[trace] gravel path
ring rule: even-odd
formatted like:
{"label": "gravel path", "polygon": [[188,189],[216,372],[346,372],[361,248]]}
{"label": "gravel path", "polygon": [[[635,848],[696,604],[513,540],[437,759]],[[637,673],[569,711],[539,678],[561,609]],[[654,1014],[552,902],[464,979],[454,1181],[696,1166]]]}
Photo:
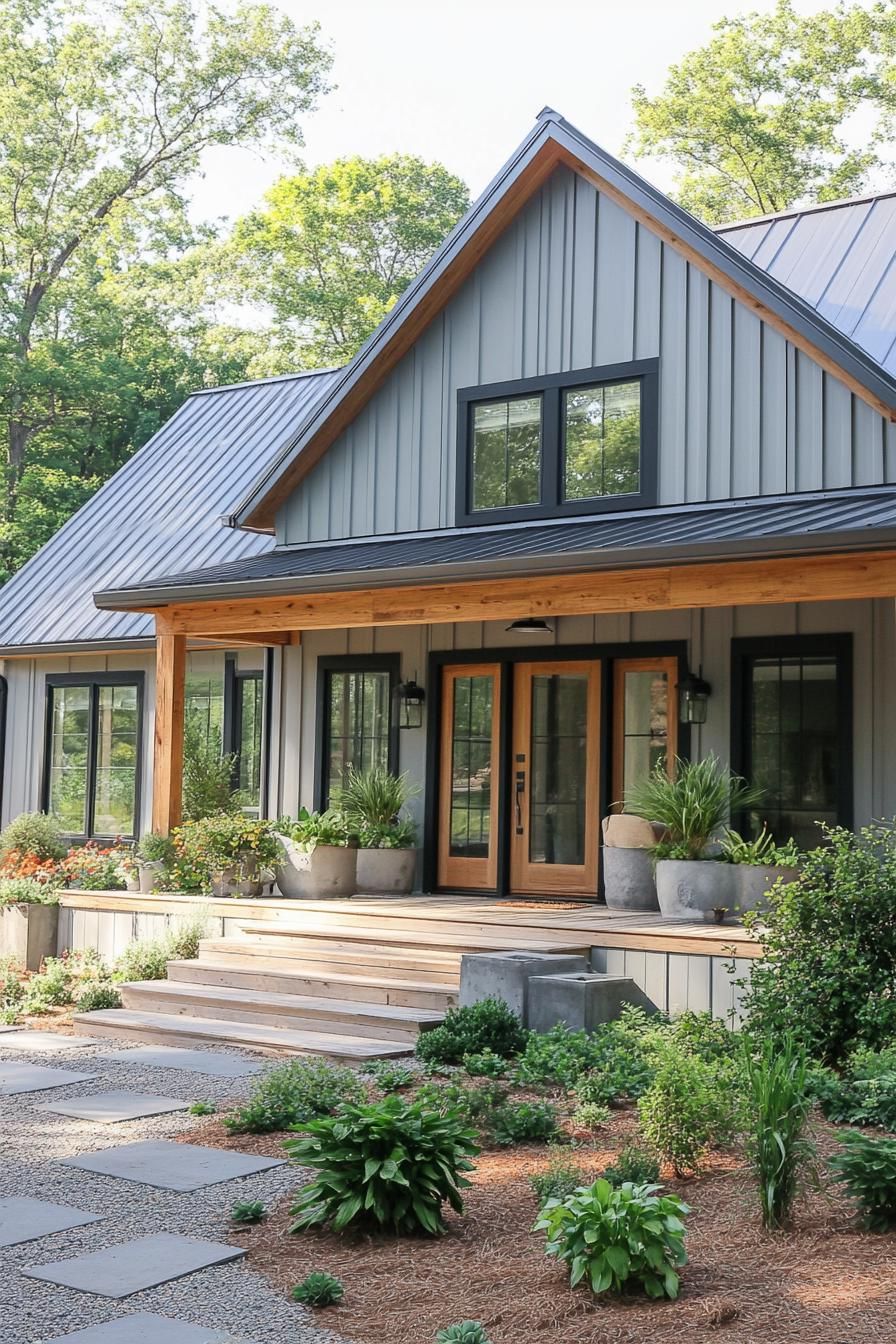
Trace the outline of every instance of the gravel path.
{"label": "gravel path", "polygon": [[104,1220],[0,1251],[0,1344],[38,1344],[77,1329],[141,1311],[151,1311],[232,1334],[235,1339],[260,1344],[339,1344],[339,1337],[315,1324],[309,1311],[273,1291],[267,1281],[240,1262],[209,1268],[119,1301],[25,1278],[20,1269],[53,1262],[157,1232],[170,1232],[240,1245],[240,1235],[229,1221],[229,1210],[237,1199],[259,1199],[269,1206],[297,1183],[294,1170],[284,1166],[182,1195],[61,1165],[58,1159],[139,1140],[172,1138],[204,1123],[185,1111],[107,1126],[35,1110],[39,1103],[119,1089],[196,1101],[231,1102],[247,1096],[259,1075],[228,1079],[108,1060],[103,1057],[119,1043],[99,1040],[95,1047],[41,1054],[5,1050],[0,1033],[0,1061],[14,1060],[96,1074],[94,1080],[55,1089],[0,1098],[0,1197],[21,1196],[43,1199],[104,1215]]}

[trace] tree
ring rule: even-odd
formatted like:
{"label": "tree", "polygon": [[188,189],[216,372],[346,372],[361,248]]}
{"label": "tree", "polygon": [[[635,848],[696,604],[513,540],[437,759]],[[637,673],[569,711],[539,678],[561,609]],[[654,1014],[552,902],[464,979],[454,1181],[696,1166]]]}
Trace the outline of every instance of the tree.
{"label": "tree", "polygon": [[[150,362],[189,363],[190,333],[161,331],[157,313],[140,310],[128,283],[129,261],[147,257],[169,269],[195,241],[180,193],[183,183],[198,168],[203,150],[215,145],[298,147],[302,144],[301,117],[323,93],[331,56],[320,44],[317,25],[299,29],[267,4],[241,0],[226,12],[189,0],[0,0],[0,407],[6,442],[6,496],[1,523],[7,569],[13,561],[7,544],[25,474],[34,468],[69,471],[87,478],[106,474],[108,462],[71,462],[73,444],[92,456],[108,454],[110,422],[118,419],[110,441],[155,427],[138,424],[140,392],[128,382],[142,334]],[[171,413],[163,400],[149,414],[149,422]]]}
{"label": "tree", "polygon": [[234,276],[233,298],[267,305],[273,314],[274,342],[255,372],[277,372],[286,369],[342,363],[352,356],[438,247],[469,205],[468,187],[439,164],[428,164],[414,156],[393,155],[372,160],[355,157],[278,181],[266,195],[267,207],[238,222],[222,268]]}
{"label": "tree", "polygon": [[[881,163],[877,149],[885,134],[887,109],[893,97],[891,54],[895,18],[892,4],[845,5],[810,15],[797,14],[790,0],[780,0],[772,13],[752,13],[715,24],[711,41],[670,68],[663,91],[651,98],[640,84],[633,91],[635,130],[626,145],[638,155],[654,155],[672,160],[678,167],[676,199],[706,221],[717,222],[777,212],[797,202],[825,201],[849,196],[865,188],[870,171]],[[875,135],[861,148],[849,148],[844,123],[863,101],[882,115]]]}

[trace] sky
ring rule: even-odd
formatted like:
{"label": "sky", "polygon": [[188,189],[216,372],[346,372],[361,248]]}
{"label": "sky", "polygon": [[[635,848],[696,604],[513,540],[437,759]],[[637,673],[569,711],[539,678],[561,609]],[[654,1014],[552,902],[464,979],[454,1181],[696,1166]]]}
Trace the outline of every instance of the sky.
{"label": "sky", "polygon": [[[774,0],[513,0],[322,0],[278,0],[279,6],[299,25],[317,20],[335,55],[332,80],[337,86],[305,120],[303,162],[310,167],[356,153],[368,157],[400,151],[439,161],[466,180],[476,196],[526,135],[541,108],[549,104],[605,148],[618,155],[631,124],[630,89],[636,82],[658,92],[668,66],[709,38],[712,25],[724,16],[774,8]],[[252,153],[222,148],[208,153],[193,191],[196,218],[233,218],[256,206],[268,185],[290,166]],[[642,160],[636,166],[657,185],[668,190],[673,179],[670,165]],[[795,9],[808,13],[826,7],[817,0],[795,0]]]}

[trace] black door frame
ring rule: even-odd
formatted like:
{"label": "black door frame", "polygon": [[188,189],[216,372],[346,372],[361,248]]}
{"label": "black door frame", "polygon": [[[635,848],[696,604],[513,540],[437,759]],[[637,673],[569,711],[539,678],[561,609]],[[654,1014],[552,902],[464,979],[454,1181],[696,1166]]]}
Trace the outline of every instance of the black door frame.
{"label": "black door frame", "polygon": [[[613,688],[611,672],[614,660],[635,657],[677,657],[680,678],[688,672],[688,640],[655,641],[614,643],[548,644],[432,652],[428,661],[426,780],[423,839],[423,892],[438,892],[437,859],[439,836],[439,757],[441,742],[442,668],[467,663],[501,663],[503,671],[499,710],[501,747],[498,764],[499,796],[497,853],[498,883],[496,889],[469,890],[469,894],[503,897],[509,893],[509,833],[512,778],[511,738],[513,707],[513,665],[520,662],[592,660],[601,664],[599,816],[603,817],[612,799],[612,758]],[[687,760],[690,752],[690,728],[679,723],[678,755]],[[601,899],[604,868],[600,864],[599,884],[593,900]]]}

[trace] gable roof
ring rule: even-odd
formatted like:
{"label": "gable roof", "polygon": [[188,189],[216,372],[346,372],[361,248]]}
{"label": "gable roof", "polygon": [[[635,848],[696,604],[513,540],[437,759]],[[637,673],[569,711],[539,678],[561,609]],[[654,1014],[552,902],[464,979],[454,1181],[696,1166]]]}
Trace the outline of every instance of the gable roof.
{"label": "gable roof", "polygon": [[500,233],[549,176],[561,163],[577,172],[632,213],[767,320],[774,321],[802,349],[885,415],[896,420],[896,379],[816,309],[759,266],[725,238],[673,202],[627,166],[595,144],[552,109],[544,109],[531,132],[356,355],[235,507],[230,524],[273,530],[276,511],[340,433],[347,427],[402,357],[467,278]]}
{"label": "gable roof", "polygon": [[137,582],[150,573],[219,564],[255,556],[273,547],[270,536],[222,527],[221,517],[239,493],[292,436],[296,422],[335,379],[334,370],[258,381],[192,393],[177,412],[0,590],[0,655],[113,641],[154,640],[154,620],[147,615],[96,610],[92,595],[94,588]]}

